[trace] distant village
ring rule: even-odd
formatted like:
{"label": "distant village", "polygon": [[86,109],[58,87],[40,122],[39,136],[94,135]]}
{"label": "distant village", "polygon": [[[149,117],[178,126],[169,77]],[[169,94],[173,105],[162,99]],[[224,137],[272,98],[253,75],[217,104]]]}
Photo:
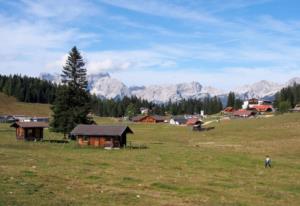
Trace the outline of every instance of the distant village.
{"label": "distant village", "polygon": [[[178,126],[185,126],[189,127],[194,131],[204,131],[209,129],[213,129],[213,127],[207,127],[208,123],[239,118],[258,118],[275,112],[272,102],[253,98],[243,102],[242,108],[237,110],[232,107],[226,107],[217,117],[217,118],[211,121],[205,121],[208,117],[202,110],[199,114],[189,115],[181,115],[173,116],[167,115],[163,116],[157,115],[152,115],[150,109],[144,107],[140,108],[140,114],[129,118],[127,117],[120,119],[120,121],[136,123],[152,124],[163,123]],[[89,145],[97,147],[110,148],[119,148],[126,147],[127,143],[126,135],[134,132],[127,126],[110,126],[88,125],[79,124],[68,135],[69,139],[76,140],[78,144],[82,146]],[[23,115],[0,115],[0,123],[11,123],[11,127],[16,128],[16,136],[17,140],[36,141],[40,141],[44,139],[44,128],[48,128],[49,118],[47,117],[35,117]],[[295,108],[289,110],[289,112],[300,112],[300,105],[296,105]],[[65,143],[68,141],[61,141]],[[56,140],[55,142],[60,142]]]}

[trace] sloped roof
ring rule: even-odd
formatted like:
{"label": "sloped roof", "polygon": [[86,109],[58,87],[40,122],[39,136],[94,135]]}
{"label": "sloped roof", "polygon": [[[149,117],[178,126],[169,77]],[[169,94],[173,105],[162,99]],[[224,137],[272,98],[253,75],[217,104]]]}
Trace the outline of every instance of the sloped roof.
{"label": "sloped roof", "polygon": [[198,123],[202,124],[202,121],[197,118],[191,118],[187,120],[186,124],[189,125],[191,125],[200,124]]}
{"label": "sloped roof", "polygon": [[235,116],[250,116],[255,114],[257,112],[241,109],[240,110],[234,111],[233,114]]}
{"label": "sloped roof", "polygon": [[11,127],[15,127],[15,128],[19,127],[24,128],[46,128],[48,127],[48,123],[42,122],[16,122],[12,124]]}
{"label": "sloped roof", "polygon": [[140,121],[145,118],[148,117],[150,117],[157,121],[164,121],[166,118],[164,116],[154,115],[141,115],[133,117],[132,116],[132,121]]}
{"label": "sloped roof", "polygon": [[76,135],[95,136],[120,136],[124,134],[125,133],[133,133],[131,129],[127,126],[109,126],[91,125],[87,125],[82,124],[78,125],[72,130],[70,134],[72,135]]}
{"label": "sloped roof", "polygon": [[132,119],[130,120],[135,121],[139,121],[146,117],[147,116],[141,115],[137,116],[132,117]]}
{"label": "sloped roof", "polygon": [[187,120],[184,116],[176,116],[172,118],[174,121],[179,123],[180,124],[186,124]]}

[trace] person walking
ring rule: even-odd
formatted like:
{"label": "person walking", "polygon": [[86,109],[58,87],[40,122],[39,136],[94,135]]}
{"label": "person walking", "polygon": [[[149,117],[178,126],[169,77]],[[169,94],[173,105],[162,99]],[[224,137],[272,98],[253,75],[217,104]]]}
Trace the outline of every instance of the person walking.
{"label": "person walking", "polygon": [[265,159],[265,168],[267,168],[267,167],[271,168],[271,158],[267,155]]}

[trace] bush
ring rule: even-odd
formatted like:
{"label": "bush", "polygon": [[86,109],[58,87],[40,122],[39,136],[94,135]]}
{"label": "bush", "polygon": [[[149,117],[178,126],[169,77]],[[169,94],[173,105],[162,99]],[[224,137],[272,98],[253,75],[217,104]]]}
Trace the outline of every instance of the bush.
{"label": "bush", "polygon": [[279,104],[279,109],[278,107],[279,111],[279,112],[283,113],[288,112],[288,111],[291,107],[291,106],[290,102],[286,101],[281,102]]}

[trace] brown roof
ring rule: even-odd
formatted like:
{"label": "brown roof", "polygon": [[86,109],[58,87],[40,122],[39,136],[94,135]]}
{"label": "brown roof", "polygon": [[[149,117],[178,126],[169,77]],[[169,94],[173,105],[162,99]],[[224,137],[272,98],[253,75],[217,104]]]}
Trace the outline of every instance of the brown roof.
{"label": "brown roof", "polygon": [[46,128],[48,127],[48,123],[42,122],[16,122],[12,124],[11,127],[15,127],[15,128],[19,127],[24,128]]}
{"label": "brown roof", "polygon": [[132,119],[130,120],[135,121],[140,121],[147,116],[138,115],[140,116],[136,116],[132,117]]}
{"label": "brown roof", "polygon": [[127,126],[109,126],[91,125],[85,125],[81,124],[79,125],[78,125],[72,130],[70,134],[73,135],[95,136],[120,136],[124,134],[125,133],[133,133],[131,129]]}
{"label": "brown roof", "polygon": [[137,122],[135,121],[140,121],[147,117],[153,118],[154,120],[159,121],[163,121],[167,119],[163,116],[155,115],[140,115],[138,116],[132,117],[132,121]]}

